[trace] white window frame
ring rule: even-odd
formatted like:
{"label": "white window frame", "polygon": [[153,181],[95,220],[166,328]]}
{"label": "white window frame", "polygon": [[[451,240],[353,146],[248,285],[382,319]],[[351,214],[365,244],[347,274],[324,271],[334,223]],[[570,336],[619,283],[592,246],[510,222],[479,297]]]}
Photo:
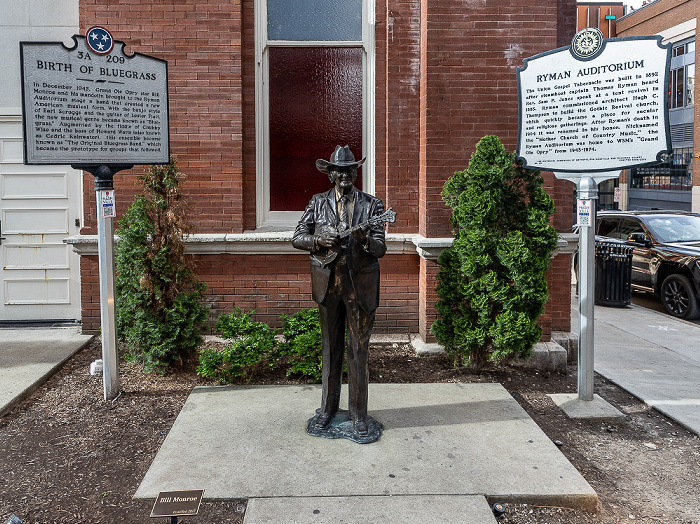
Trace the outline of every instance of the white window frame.
{"label": "white window frame", "polygon": [[360,170],[362,177],[363,191],[374,195],[375,187],[375,138],[374,125],[375,103],[375,72],[374,39],[375,21],[374,2],[370,0],[362,0],[362,40],[353,42],[345,41],[293,41],[267,40],[267,0],[255,0],[255,61],[256,151],[256,226],[258,230],[286,230],[295,228],[302,211],[270,211],[270,175],[269,112],[269,47],[359,47],[363,49],[363,106],[362,111],[363,127],[362,132],[363,150],[361,156],[368,158]]}

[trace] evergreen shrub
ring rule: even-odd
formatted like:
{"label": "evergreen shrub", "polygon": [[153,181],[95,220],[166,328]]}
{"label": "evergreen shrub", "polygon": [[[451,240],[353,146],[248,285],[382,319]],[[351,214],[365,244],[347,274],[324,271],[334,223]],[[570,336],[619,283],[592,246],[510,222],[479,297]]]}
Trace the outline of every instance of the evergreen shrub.
{"label": "evergreen shrub", "polygon": [[288,376],[295,374],[312,379],[316,382],[320,382],[322,377],[321,331],[318,308],[308,308],[300,311],[291,316],[282,315],[282,328],[285,341],[279,348],[279,356],[285,360],[288,367],[286,374]]}
{"label": "evergreen shrub", "polygon": [[543,181],[538,171],[524,168],[516,162],[514,153],[507,153],[497,136],[486,136],[479,141],[466,169],[455,173],[444,185],[441,197],[452,210],[451,220],[455,236],[452,247],[443,251],[438,260],[439,266],[436,307],[440,318],[433,323],[431,330],[438,340],[456,360],[478,371],[489,362],[498,363],[514,357],[527,358],[542,332],[536,321],[544,310],[548,295],[545,273],[557,244],[557,234],[549,222],[554,210],[553,200],[542,187]]}
{"label": "evergreen shrub", "polygon": [[142,363],[144,370],[162,372],[194,352],[201,341],[201,333],[209,312],[201,302],[206,285],[197,279],[191,259],[185,256],[184,236],[190,232],[186,202],[179,190],[179,182],[185,177],[178,171],[175,158],[171,157],[169,164],[152,166],[147,174],[139,176],[138,182],[144,189],[125,212],[118,225],[119,241],[115,247],[117,328],[119,336],[126,341],[126,358]]}

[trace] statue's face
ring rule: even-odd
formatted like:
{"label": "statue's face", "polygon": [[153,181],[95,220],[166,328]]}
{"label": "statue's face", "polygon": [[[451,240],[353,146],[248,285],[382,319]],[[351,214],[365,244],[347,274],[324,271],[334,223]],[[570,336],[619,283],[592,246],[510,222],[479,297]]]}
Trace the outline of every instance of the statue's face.
{"label": "statue's face", "polygon": [[357,177],[357,169],[355,166],[350,168],[342,169],[336,168],[330,171],[330,174],[339,192],[346,193],[351,190]]}

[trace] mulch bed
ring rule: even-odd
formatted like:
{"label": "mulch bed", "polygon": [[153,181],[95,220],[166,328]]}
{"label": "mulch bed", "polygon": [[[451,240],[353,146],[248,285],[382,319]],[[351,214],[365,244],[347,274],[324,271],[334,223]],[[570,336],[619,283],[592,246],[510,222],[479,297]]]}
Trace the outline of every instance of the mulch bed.
{"label": "mulch bed", "polygon": [[[13,513],[25,523],[140,523],[166,521],[149,518],[153,502],[131,499],[193,387],[212,383],[196,375],[194,359],[167,376],[143,373],[135,364],[120,363],[121,394],[114,402],[104,402],[101,377],[88,375],[89,364],[101,355],[100,341],[95,341],[71,359],[35,393],[0,420],[0,523],[4,523]],[[574,365],[563,375],[513,367],[490,369],[477,376],[453,367],[445,356],[416,357],[409,345],[385,344],[371,348],[371,382],[500,382],[552,440],[562,441],[561,450],[598,493],[600,504],[598,515],[569,509],[507,504],[501,523],[535,523],[700,522],[697,504],[700,499],[700,439],[604,379],[596,376],[596,392],[628,416],[626,422],[618,425],[567,419],[547,395],[553,393],[576,392],[577,377]],[[204,502],[197,517],[180,518],[179,523],[242,523],[246,500]],[[267,371],[255,384],[300,384],[278,371]]]}

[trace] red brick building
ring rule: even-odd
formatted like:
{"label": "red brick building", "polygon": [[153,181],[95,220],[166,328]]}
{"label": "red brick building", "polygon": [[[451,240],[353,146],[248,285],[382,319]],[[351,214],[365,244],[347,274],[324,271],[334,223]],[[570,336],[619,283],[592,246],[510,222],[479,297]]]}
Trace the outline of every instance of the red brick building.
{"label": "red brick building", "polygon": [[[283,0],[152,0],[80,0],[80,31],[99,23],[127,44],[127,50],[167,59],[169,71],[171,146],[187,179],[183,187],[189,200],[197,233],[188,246],[207,285],[212,317],[236,307],[255,309],[260,320],[276,323],[280,314],[315,305],[311,300],[308,255],[291,247],[292,230],[312,194],[331,187],[326,178],[313,167],[315,158],[328,158],[336,144],[349,144],[357,157],[368,157],[360,172],[362,189],[376,195],[398,213],[398,221],[388,229],[388,254],[381,260],[382,294],[374,333],[417,334],[427,342],[435,311],[436,254],[450,242],[449,210],[439,197],[444,181],[455,172],[465,168],[478,140],[484,135],[497,134],[509,149],[516,148],[518,119],[516,71],[526,57],[568,44],[576,29],[576,3],[572,0],[463,2],[455,0],[358,0],[328,3],[332,8],[321,14],[316,3],[298,2],[293,12]],[[85,222],[77,248],[81,252],[82,320],[85,331],[99,328],[99,300],[96,250],[93,241],[96,232],[92,175],[84,175]],[[551,300],[541,322],[547,341],[552,331],[570,331],[570,253],[554,257],[549,276]],[[547,184],[560,210],[553,220],[559,232],[571,232],[572,183],[547,176]],[[136,192],[135,178],[144,166],[115,175],[117,206],[123,212]]]}

